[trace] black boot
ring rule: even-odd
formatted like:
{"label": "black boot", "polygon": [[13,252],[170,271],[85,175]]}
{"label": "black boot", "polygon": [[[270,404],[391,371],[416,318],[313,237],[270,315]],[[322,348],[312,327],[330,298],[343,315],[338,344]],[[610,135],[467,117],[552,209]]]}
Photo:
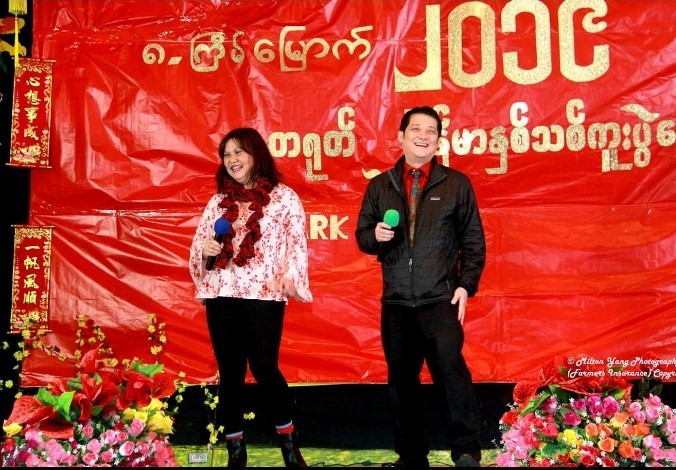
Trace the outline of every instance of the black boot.
{"label": "black boot", "polygon": [[244,438],[238,438],[240,439],[227,440],[226,444],[228,452],[228,461],[227,468],[246,468],[247,464],[247,458],[246,443]]}
{"label": "black boot", "polygon": [[299,449],[297,433],[295,431],[291,433],[279,434],[279,440],[285,467],[290,468],[303,468],[308,466],[304,460]]}

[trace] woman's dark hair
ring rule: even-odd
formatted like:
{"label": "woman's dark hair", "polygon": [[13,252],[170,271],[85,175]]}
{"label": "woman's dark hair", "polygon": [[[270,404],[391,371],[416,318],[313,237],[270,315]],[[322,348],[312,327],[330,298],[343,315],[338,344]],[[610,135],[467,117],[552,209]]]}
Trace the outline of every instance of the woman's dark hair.
{"label": "woman's dark hair", "polygon": [[441,136],[442,132],[442,123],[441,119],[439,115],[432,107],[428,106],[423,106],[419,107],[415,107],[406,112],[403,116],[400,124],[399,131],[404,132],[409,124],[412,114],[424,114],[434,118],[437,122],[437,127],[438,135]]}
{"label": "woman's dark hair", "polygon": [[252,156],[253,161],[249,176],[250,181],[254,181],[260,177],[266,177],[274,187],[281,181],[281,173],[277,170],[274,159],[265,141],[257,130],[246,127],[234,129],[228,132],[222,139],[219,145],[218,152],[221,162],[221,164],[215,176],[218,192],[222,192],[225,178],[231,178],[223,164],[224,153],[226,144],[229,140],[234,140],[237,145]]}

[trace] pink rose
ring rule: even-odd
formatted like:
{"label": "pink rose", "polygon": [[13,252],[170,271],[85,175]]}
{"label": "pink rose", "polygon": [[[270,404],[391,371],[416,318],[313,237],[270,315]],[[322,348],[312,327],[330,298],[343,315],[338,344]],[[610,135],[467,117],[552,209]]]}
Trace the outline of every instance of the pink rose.
{"label": "pink rose", "polygon": [[541,405],[541,409],[546,413],[550,415],[556,413],[557,408],[558,404],[556,398],[552,396],[549,396]]}
{"label": "pink rose", "polygon": [[101,442],[97,439],[92,439],[94,440],[89,441],[86,446],[87,450],[95,454],[98,454],[101,450],[103,446]]}
{"label": "pink rose", "polygon": [[82,427],[82,431],[83,435],[88,439],[91,439],[94,433],[94,429],[92,425],[91,424],[87,424]]}
{"label": "pink rose", "polygon": [[140,420],[138,418],[134,418],[130,426],[129,427],[129,431],[131,436],[135,437],[141,434],[145,428],[145,423],[144,423]]}
{"label": "pink rose", "polygon": [[82,456],[82,460],[87,466],[91,466],[95,464],[96,463],[98,459],[98,455],[92,452],[87,452]]}
{"label": "pink rose", "polygon": [[134,447],[135,447],[133,442],[127,440],[120,446],[119,451],[120,455],[126,457],[130,455],[134,452]]}
{"label": "pink rose", "polygon": [[107,463],[109,463],[113,461],[115,457],[115,455],[112,449],[108,449],[100,454],[100,458],[102,462]]}
{"label": "pink rose", "polygon": [[643,447],[647,449],[654,449],[659,448],[662,446],[662,442],[660,438],[650,434],[648,434],[643,438],[642,443]]}
{"label": "pink rose", "polygon": [[117,432],[113,430],[109,429],[102,433],[101,437],[104,442],[109,445],[115,445],[117,442]]}
{"label": "pink rose", "polygon": [[67,456],[66,452],[56,439],[50,439],[46,444],[47,455],[51,461],[55,462],[59,462]]}
{"label": "pink rose", "polygon": [[577,414],[577,413],[571,411],[564,414],[563,423],[565,425],[572,426],[576,426],[580,424],[581,423],[581,419]]}
{"label": "pink rose", "polygon": [[651,423],[656,421],[659,417],[660,415],[660,411],[657,407],[653,406],[648,406],[645,411],[646,420]]}

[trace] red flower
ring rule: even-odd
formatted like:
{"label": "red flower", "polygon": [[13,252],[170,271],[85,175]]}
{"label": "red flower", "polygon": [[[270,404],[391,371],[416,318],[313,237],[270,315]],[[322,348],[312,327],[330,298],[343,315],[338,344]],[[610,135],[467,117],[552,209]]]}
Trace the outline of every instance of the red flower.
{"label": "red flower", "polygon": [[121,411],[127,408],[134,402],[140,407],[144,407],[150,404],[151,398],[152,380],[148,377],[142,374],[132,370],[129,370],[127,374],[126,386],[124,392],[118,396],[118,407]]}
{"label": "red flower", "polygon": [[521,406],[527,403],[534,396],[536,391],[538,387],[538,384],[534,382],[520,382],[515,385],[513,392],[513,397],[515,402]]}
{"label": "red flower", "polygon": [[152,382],[151,397],[159,399],[171,396],[176,390],[176,388],[173,377],[169,373],[160,372],[152,376]]}

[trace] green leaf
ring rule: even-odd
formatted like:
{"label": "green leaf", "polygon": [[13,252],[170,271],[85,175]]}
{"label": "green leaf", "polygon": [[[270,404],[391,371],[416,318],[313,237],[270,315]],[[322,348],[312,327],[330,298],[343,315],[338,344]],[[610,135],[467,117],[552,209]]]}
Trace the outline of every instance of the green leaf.
{"label": "green leaf", "polygon": [[164,365],[159,363],[151,364],[147,364],[135,363],[132,365],[132,369],[148,377],[151,377],[157,373],[163,371]]}
{"label": "green leaf", "polygon": [[68,419],[70,414],[70,409],[75,392],[76,391],[69,391],[61,394],[56,400],[55,409],[61,413],[61,415]]}
{"label": "green leaf", "polygon": [[555,458],[559,455],[564,455],[568,453],[569,449],[565,444],[558,443],[554,444],[552,443],[548,443],[543,446],[541,453],[542,457],[547,458]]}
{"label": "green leaf", "polygon": [[545,400],[551,396],[551,393],[543,389],[539,397],[535,397],[531,399],[526,407],[522,411],[519,416],[523,416],[531,412],[536,411]]}
{"label": "green leaf", "polygon": [[37,399],[42,403],[46,405],[50,405],[55,406],[57,398],[53,395],[51,393],[48,389],[40,388],[36,395]]}

